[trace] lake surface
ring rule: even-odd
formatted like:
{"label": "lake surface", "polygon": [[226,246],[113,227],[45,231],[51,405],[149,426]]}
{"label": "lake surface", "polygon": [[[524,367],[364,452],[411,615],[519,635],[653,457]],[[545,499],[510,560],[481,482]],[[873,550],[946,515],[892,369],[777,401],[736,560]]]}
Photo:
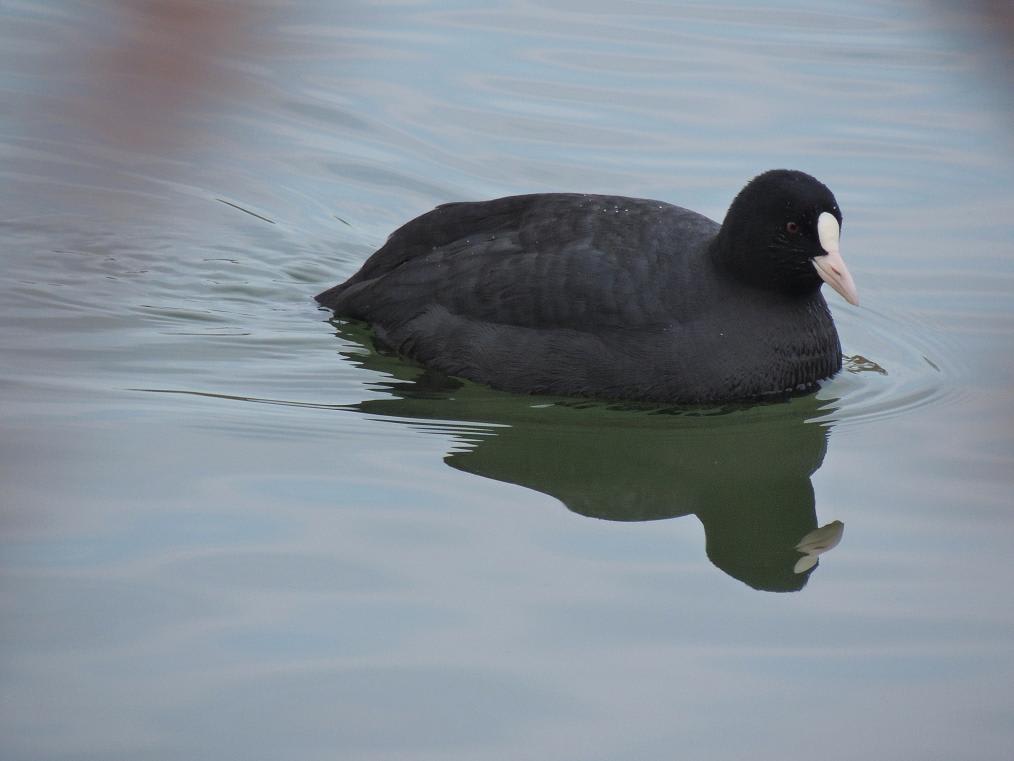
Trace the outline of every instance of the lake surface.
{"label": "lake surface", "polygon": [[[5,759],[639,759],[1008,759],[1014,740],[1014,94],[1011,22],[974,5],[907,3],[418,2],[7,2],[0,5],[0,427],[0,755]],[[842,249],[863,298],[859,309],[830,294],[848,368],[813,395],[767,406],[664,410],[498,393],[473,384],[433,383],[414,366],[376,353],[361,328],[332,322],[311,296],[351,274],[397,225],[439,203],[553,189],[661,198],[721,219],[733,195],[756,173],[782,165],[810,172],[834,189],[845,216]]]}

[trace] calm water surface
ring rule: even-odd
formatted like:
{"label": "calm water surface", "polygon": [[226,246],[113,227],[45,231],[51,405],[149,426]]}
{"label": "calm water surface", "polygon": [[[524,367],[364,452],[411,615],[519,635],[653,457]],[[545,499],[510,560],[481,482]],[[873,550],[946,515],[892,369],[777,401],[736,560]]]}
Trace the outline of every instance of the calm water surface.
{"label": "calm water surface", "polygon": [[[960,15],[932,2],[608,3],[249,2],[8,3],[0,11],[0,247],[5,276],[0,280],[0,755],[5,759],[778,759],[1007,759],[1014,741],[1014,508],[1014,105],[1009,24],[967,5]],[[442,383],[372,349],[368,335],[316,308],[311,295],[349,275],[396,225],[438,203],[549,189],[643,195],[693,207],[717,219],[748,177],[778,165],[808,170],[833,188],[845,212],[843,250],[864,301],[858,310],[831,296],[849,367],[814,396],[762,407],[666,410],[501,394],[472,384]]]}

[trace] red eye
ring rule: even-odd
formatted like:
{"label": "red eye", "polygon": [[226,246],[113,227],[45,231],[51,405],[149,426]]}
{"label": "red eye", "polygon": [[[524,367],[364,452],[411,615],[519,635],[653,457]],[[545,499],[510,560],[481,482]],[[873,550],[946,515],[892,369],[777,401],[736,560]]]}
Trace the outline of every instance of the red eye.
{"label": "red eye", "polygon": [[786,224],[786,228],[787,232],[791,234],[795,234],[799,232],[799,226],[795,221],[791,221]]}

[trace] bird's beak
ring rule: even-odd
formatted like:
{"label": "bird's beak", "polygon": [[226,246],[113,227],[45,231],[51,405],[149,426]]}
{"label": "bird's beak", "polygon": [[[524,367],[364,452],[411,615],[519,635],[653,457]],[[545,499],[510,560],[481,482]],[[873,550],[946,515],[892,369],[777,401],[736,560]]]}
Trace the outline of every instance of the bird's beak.
{"label": "bird's beak", "polygon": [[842,296],[849,303],[858,306],[859,302],[858,292],[850,274],[839,252],[839,243],[840,229],[837,219],[828,212],[822,212],[818,218],[817,227],[820,244],[826,253],[816,256],[811,260],[820,278]]}

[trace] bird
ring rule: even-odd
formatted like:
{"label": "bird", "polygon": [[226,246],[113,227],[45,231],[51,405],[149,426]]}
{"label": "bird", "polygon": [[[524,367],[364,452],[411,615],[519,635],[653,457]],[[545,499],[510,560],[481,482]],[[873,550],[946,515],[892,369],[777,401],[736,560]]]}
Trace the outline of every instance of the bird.
{"label": "bird", "polygon": [[381,347],[436,372],[516,393],[688,405],[746,401],[810,391],[842,369],[841,343],[820,286],[826,283],[851,304],[859,306],[858,291],[840,253],[841,211],[831,190],[801,170],[774,169],[752,178],[734,198],[721,224],[697,212],[657,200],[583,193],[536,193],[475,202],[446,203],[404,224],[347,280],[315,296],[337,318],[366,322]]}

